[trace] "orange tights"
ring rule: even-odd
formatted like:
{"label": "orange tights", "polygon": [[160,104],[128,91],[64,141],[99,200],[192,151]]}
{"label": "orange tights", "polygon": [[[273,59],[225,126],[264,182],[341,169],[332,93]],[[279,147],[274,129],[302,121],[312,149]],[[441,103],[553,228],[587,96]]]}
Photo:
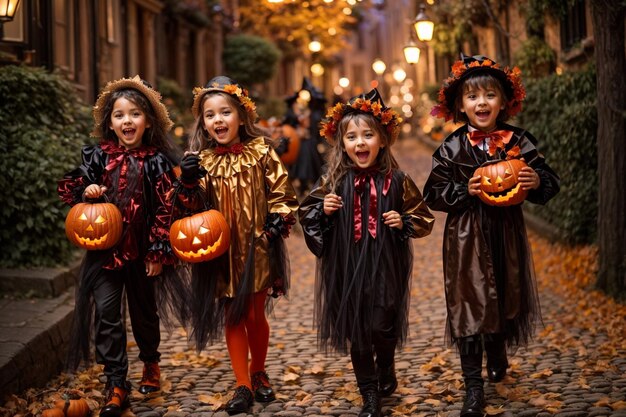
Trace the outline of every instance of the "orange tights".
{"label": "orange tights", "polygon": [[[262,291],[252,295],[246,317],[236,325],[232,326],[226,325],[225,330],[226,342],[232,366],[236,379],[236,386],[245,385],[251,389],[251,380],[250,375],[256,372],[265,370],[265,362],[268,349],[270,328],[265,313],[265,302],[267,295],[267,291]],[[248,367],[248,352],[250,352],[251,360]]]}

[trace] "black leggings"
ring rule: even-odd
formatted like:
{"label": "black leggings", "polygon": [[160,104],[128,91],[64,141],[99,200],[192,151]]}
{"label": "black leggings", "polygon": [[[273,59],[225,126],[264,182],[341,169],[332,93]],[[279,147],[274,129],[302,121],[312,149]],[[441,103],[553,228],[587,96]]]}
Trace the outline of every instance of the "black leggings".
{"label": "black leggings", "polygon": [[372,346],[368,349],[359,349],[354,346],[350,350],[352,364],[360,391],[363,393],[369,390],[378,389],[378,380],[376,368],[389,368],[394,364],[395,356],[395,351],[398,339],[394,323],[397,311],[375,307],[373,311],[372,330]]}

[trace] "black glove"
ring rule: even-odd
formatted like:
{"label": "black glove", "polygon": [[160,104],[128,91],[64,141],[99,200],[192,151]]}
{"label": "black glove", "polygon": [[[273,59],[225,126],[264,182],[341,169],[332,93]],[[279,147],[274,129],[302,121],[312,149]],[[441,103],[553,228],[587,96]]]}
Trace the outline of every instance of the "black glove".
{"label": "black glove", "polygon": [[181,180],[186,183],[193,183],[203,176],[206,171],[200,166],[200,156],[195,154],[188,154],[182,157],[180,164],[181,172]]}

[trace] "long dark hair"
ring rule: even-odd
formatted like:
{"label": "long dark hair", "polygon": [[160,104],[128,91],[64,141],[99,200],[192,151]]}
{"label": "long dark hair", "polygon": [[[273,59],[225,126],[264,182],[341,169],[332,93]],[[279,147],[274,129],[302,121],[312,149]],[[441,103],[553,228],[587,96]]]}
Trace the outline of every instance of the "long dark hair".
{"label": "long dark hair", "polygon": [[182,154],[180,149],[174,144],[158,122],[156,114],[152,106],[146,97],[140,91],[130,88],[113,91],[109,96],[103,108],[103,121],[101,124],[101,131],[103,140],[118,143],[118,139],[114,131],[110,129],[111,123],[111,116],[115,102],[122,97],[132,102],[139,107],[145,115],[150,127],[145,130],[141,140],[143,145],[155,147],[176,165],[179,161]]}

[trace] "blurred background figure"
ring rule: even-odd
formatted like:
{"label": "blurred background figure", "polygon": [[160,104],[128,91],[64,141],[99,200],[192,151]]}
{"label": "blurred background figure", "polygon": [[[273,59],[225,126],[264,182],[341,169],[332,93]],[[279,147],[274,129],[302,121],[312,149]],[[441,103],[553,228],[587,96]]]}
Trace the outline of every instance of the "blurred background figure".
{"label": "blurred background figure", "polygon": [[313,85],[308,78],[304,77],[301,89],[285,99],[287,110],[282,122],[283,128],[283,135],[288,136],[294,130],[299,139],[299,151],[294,163],[289,166],[290,176],[299,196],[306,194],[321,174],[323,163],[323,155],[327,146],[326,142],[321,137],[319,131],[319,123],[324,116],[326,100],[322,92]]}

